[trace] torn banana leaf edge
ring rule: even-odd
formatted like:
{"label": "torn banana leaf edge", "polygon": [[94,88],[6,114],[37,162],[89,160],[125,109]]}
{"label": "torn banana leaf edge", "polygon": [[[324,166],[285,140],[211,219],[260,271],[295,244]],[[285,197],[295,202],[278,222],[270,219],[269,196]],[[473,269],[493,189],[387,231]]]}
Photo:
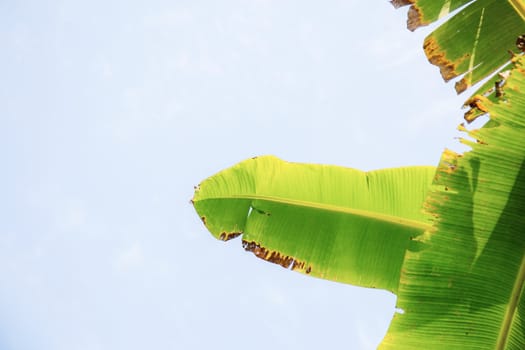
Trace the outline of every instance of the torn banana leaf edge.
{"label": "torn banana leaf edge", "polygon": [[523,46],[519,46],[519,39],[525,32],[525,3],[521,0],[423,0],[395,0],[391,2],[396,7],[410,5],[408,13],[407,27],[412,31],[448,15],[453,11],[458,11],[426,37],[423,47],[429,62],[438,67],[445,82],[459,77],[455,84],[455,91],[459,94],[486,78],[508,63],[510,59],[508,52],[514,55],[523,52]]}
{"label": "torn banana leaf edge", "polygon": [[504,98],[493,100],[481,96],[476,98],[478,107],[491,118],[481,129],[469,131],[461,127],[470,137],[460,140],[472,149],[462,154],[445,150],[436,173],[435,188],[441,188],[431,192],[426,203],[435,217],[434,231],[419,236],[425,248],[418,252],[407,252],[402,269],[396,307],[405,312],[395,314],[389,329],[379,349],[521,349],[525,348],[525,294],[525,240],[523,235],[525,202],[525,61],[523,57],[516,57],[502,90]]}

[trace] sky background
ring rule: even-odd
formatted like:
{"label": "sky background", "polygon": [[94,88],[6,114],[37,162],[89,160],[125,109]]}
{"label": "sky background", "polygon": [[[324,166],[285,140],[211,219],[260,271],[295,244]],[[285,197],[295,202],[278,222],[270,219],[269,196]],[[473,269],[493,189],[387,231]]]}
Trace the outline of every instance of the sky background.
{"label": "sky background", "polygon": [[387,292],[366,289],[310,278],[261,261],[241,248],[240,239],[224,243],[211,238],[190,204],[194,185],[222,169],[255,155],[272,154],[289,161],[335,164],[366,170],[406,165],[435,165],[444,147],[455,145],[456,127],[462,120],[461,103],[466,97],[456,97],[452,84],[444,84],[436,68],[428,63],[421,48],[428,29],[412,33],[405,29],[406,9],[394,10],[387,0],[305,1],[250,0],[236,1],[25,1],[1,0],[0,11],[0,350],[211,349],[374,349],[385,334],[395,306],[395,297]]}

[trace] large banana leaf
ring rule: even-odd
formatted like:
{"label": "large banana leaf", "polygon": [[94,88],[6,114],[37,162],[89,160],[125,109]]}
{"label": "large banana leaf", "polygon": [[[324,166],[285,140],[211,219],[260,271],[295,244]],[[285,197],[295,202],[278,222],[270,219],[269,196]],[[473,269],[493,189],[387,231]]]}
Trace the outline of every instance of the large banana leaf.
{"label": "large banana leaf", "polygon": [[[362,286],[382,288],[397,293],[400,312],[396,314],[380,349],[525,349],[525,232],[525,97],[525,67],[522,58],[514,56],[516,67],[509,76],[499,77],[494,96],[476,95],[466,103],[474,110],[469,118],[488,113],[491,119],[482,129],[468,133],[475,141],[462,140],[473,148],[463,155],[445,151],[436,174],[433,189],[424,206],[434,217],[434,225],[429,229],[428,218],[418,210],[427,191],[432,172],[431,168],[392,169],[367,173],[336,167],[287,163],[272,157],[263,157],[241,163],[204,181],[194,196],[195,207],[209,230],[218,238],[226,240],[242,234],[245,248],[261,258],[310,275]],[[446,80],[464,74],[456,89],[460,92],[505,64],[509,57],[505,52],[512,47],[523,30],[524,6],[521,0],[477,0],[470,4],[426,39],[425,48],[430,60],[439,66]],[[467,3],[467,1],[397,0],[396,5],[413,4],[409,15],[418,26],[428,23]]]}
{"label": "large banana leaf", "polygon": [[468,133],[475,141],[462,140],[473,148],[463,155],[445,151],[436,174],[436,190],[430,194],[427,203],[436,218],[435,231],[426,233],[416,239],[425,247],[419,251],[408,251],[402,269],[397,304],[404,312],[395,315],[380,349],[525,349],[525,300],[524,295],[525,263],[525,64],[521,57],[505,83],[503,95],[495,102],[482,98],[483,107],[490,115],[490,120],[482,129]]}
{"label": "large banana leaf", "polygon": [[475,141],[462,140],[473,149],[461,155],[448,151],[443,155],[425,205],[434,218],[434,225],[429,227],[428,218],[418,210],[427,192],[433,171],[430,167],[389,169],[366,173],[351,169],[329,166],[287,163],[272,157],[261,157],[243,162],[204,181],[196,191],[193,204],[209,230],[218,238],[226,240],[242,234],[245,248],[261,258],[310,275],[362,286],[382,288],[398,294],[397,307],[403,311],[396,314],[380,349],[525,349],[525,138],[525,61],[523,57],[515,60],[516,67],[505,82],[502,95],[496,102],[480,97],[484,111],[490,114],[491,119],[482,129],[468,132]]}
{"label": "large banana leaf", "polygon": [[517,52],[516,43],[519,36],[525,33],[525,1],[519,0],[393,0],[394,7],[411,4],[408,15],[408,28],[412,30],[435,21],[466,4],[469,4],[443,24],[426,38],[424,45],[425,52],[430,62],[438,66],[445,81],[464,75],[455,85],[456,91],[460,93],[489,75],[510,60],[509,51]]}
{"label": "large banana leaf", "polygon": [[419,248],[411,239],[421,234],[429,226],[429,217],[424,214],[421,209],[435,170],[435,167],[408,167],[367,172],[335,166],[290,163],[271,156],[265,156],[244,161],[209,178],[200,184],[193,199],[194,206],[205,225],[216,238],[228,240],[242,234],[243,247],[261,258],[309,275],[355,285],[385,289],[393,292],[397,291],[401,266],[406,250]]}

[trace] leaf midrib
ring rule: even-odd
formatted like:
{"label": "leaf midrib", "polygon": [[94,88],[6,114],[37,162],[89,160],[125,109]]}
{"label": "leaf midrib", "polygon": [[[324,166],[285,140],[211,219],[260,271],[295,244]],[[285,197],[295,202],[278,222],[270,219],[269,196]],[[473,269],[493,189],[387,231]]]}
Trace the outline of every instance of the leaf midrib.
{"label": "leaf midrib", "polygon": [[521,0],[508,0],[511,5],[521,17],[525,22],[525,5],[523,1]]}
{"label": "leaf midrib", "polygon": [[523,256],[518,274],[510,296],[509,301],[502,324],[501,328],[496,345],[496,350],[504,350],[508,341],[510,334],[509,334],[520,297],[525,281],[525,253]]}
{"label": "leaf midrib", "polygon": [[406,227],[424,230],[428,230],[432,228],[432,224],[422,221],[386,214],[368,210],[358,209],[323,203],[272,196],[250,195],[232,195],[225,197],[209,197],[205,199],[242,199],[261,200],[275,203],[291,205],[309,208],[336,212],[345,214],[349,214],[399,225]]}

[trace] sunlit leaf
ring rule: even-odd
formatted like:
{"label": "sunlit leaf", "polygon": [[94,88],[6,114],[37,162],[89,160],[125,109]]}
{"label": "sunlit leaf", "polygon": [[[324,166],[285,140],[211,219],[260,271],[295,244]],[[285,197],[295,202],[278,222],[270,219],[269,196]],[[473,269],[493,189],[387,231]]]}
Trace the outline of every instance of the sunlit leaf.
{"label": "sunlit leaf", "polygon": [[523,59],[519,59],[503,87],[504,93],[495,103],[485,98],[482,102],[490,115],[490,121],[480,130],[469,132],[469,136],[476,141],[462,140],[473,148],[462,156],[449,151],[444,153],[436,177],[437,189],[430,194],[427,203],[436,218],[435,231],[426,233],[416,238],[425,248],[417,252],[409,251],[403,264],[397,304],[404,312],[395,316],[380,349],[525,349],[525,303],[524,292],[525,270],[525,145],[525,68]]}
{"label": "sunlit leaf", "polygon": [[523,0],[477,0],[473,1],[459,0],[405,0],[392,2],[395,6],[406,5],[410,4],[408,24],[409,29],[413,30],[421,26],[429,24],[442,17],[449,15],[451,11],[461,8],[454,16],[446,21],[426,38],[424,44],[424,50],[430,62],[438,66],[445,81],[461,76],[460,80],[455,83],[456,91],[460,93],[479,81],[488,76],[510,60],[511,56],[508,51],[516,53],[520,52],[516,45],[519,36],[525,33],[525,4]]}
{"label": "sunlit leaf", "polygon": [[435,171],[435,167],[408,167],[367,172],[335,166],[289,163],[270,156],[247,160],[221,172],[202,182],[196,191],[193,203],[204,224],[216,238],[227,240],[242,234],[244,248],[261,258],[313,276],[356,285],[396,291],[399,280],[399,273],[406,249],[417,249],[417,245],[411,243],[411,238],[418,235],[430,226],[429,218],[420,210]]}

